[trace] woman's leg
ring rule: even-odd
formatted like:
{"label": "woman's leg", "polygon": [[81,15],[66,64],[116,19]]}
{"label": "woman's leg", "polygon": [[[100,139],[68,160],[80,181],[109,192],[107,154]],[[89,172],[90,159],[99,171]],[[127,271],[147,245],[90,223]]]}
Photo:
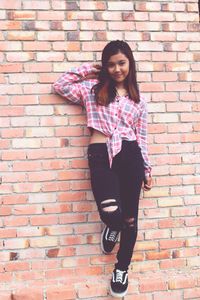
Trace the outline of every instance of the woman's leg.
{"label": "woman's leg", "polygon": [[132,256],[135,243],[137,238],[138,226],[138,215],[139,201],[142,184],[144,177],[144,169],[143,160],[140,149],[138,146],[137,142],[132,142],[124,141],[122,146],[122,150],[116,159],[117,160],[121,160],[112,166],[118,174],[120,182],[120,196],[123,219],[126,225],[121,232],[120,246],[117,255],[117,262],[115,266],[118,269],[123,270],[127,270],[131,261]]}
{"label": "woman's leg", "polygon": [[90,171],[91,179],[91,183],[92,189],[94,196],[97,205],[101,220],[112,230],[120,231],[123,226],[123,220],[121,212],[120,194],[119,185],[119,180],[118,176],[115,171],[110,168],[107,147],[106,143],[96,143],[94,144],[90,144],[88,148],[88,159]]}

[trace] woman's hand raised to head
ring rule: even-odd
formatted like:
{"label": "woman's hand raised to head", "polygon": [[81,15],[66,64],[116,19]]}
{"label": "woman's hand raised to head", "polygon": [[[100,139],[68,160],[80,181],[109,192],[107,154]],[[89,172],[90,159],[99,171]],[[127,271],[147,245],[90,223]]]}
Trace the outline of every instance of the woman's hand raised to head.
{"label": "woman's hand raised to head", "polygon": [[86,76],[85,79],[98,79],[98,76],[101,69],[101,65],[96,63],[94,63],[93,65],[92,63],[92,68],[91,73]]}

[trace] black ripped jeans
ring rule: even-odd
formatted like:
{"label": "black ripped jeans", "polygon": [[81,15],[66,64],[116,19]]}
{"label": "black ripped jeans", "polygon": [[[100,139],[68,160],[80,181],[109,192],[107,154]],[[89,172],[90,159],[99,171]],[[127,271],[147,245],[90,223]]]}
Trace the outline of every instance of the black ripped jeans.
{"label": "black ripped jeans", "polygon": [[[101,220],[110,228],[117,231],[121,231],[120,245],[118,250],[116,268],[123,270],[127,270],[131,261],[133,251],[137,236],[138,228],[138,212],[139,200],[142,183],[144,179],[144,164],[142,154],[137,142],[135,141],[127,141],[123,140],[121,150],[113,159],[112,167],[110,168],[106,143],[100,143],[90,144],[88,148],[88,159],[90,171],[92,189]],[[102,205],[103,201],[112,199],[112,203],[107,207],[111,206],[117,209],[111,211],[105,210],[106,202]]]}

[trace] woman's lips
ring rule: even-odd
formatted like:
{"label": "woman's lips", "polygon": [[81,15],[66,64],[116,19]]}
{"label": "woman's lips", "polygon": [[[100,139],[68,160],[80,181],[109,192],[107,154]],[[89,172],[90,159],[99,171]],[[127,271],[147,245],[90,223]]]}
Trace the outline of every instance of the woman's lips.
{"label": "woman's lips", "polygon": [[123,75],[121,74],[114,74],[114,77],[117,78],[121,77]]}

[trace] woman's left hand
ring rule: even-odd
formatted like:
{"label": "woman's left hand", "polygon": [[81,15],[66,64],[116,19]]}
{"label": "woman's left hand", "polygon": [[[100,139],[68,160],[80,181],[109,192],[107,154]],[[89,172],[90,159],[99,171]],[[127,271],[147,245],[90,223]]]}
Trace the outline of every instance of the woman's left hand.
{"label": "woman's left hand", "polygon": [[144,186],[143,187],[144,191],[148,191],[151,190],[151,189],[153,185],[153,180],[151,176],[147,176],[146,178],[145,176]]}

